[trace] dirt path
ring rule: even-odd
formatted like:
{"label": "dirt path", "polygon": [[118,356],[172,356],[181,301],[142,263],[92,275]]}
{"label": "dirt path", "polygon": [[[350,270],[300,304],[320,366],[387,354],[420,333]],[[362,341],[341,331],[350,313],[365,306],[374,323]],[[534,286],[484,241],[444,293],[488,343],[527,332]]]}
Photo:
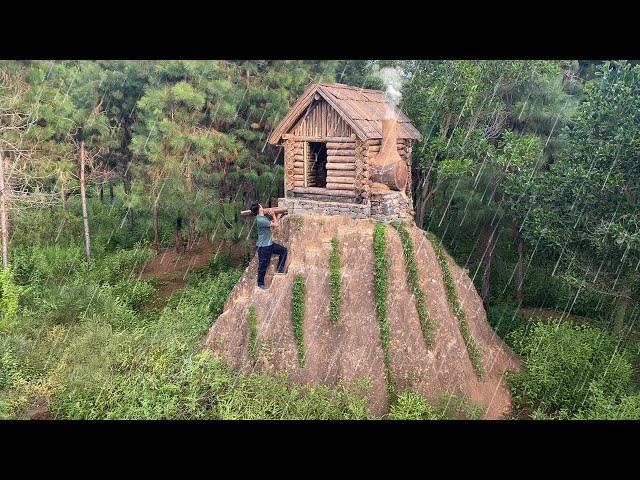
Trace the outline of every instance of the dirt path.
{"label": "dirt path", "polygon": [[524,316],[527,317],[527,316],[540,318],[545,319],[552,318],[556,318],[566,320],[571,320],[579,324],[585,324],[591,322],[588,318],[572,314],[562,313],[564,312],[549,309],[539,308],[521,308],[519,313]]}
{"label": "dirt path", "polygon": [[206,266],[209,262],[215,250],[215,246],[210,243],[205,239],[201,239],[191,250],[177,255],[175,248],[171,247],[160,251],[149,263],[144,266],[139,276],[139,279],[155,279],[160,281],[162,285],[157,294],[158,298],[166,299],[176,291],[186,285],[189,273],[196,269]]}

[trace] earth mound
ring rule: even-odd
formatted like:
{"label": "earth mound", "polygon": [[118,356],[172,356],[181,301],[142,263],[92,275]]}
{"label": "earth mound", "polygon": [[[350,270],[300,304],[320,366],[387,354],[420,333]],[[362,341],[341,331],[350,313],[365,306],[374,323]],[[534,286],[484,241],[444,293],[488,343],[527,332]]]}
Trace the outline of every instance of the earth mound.
{"label": "earth mound", "polygon": [[[252,260],[227,300],[224,311],[210,330],[205,342],[213,354],[222,356],[233,368],[246,373],[261,371],[272,373],[286,371],[291,381],[314,386],[321,384],[335,386],[340,380],[349,386],[364,378],[370,380],[369,407],[374,414],[382,415],[388,411],[389,401],[386,368],[389,372],[393,391],[412,390],[434,400],[444,391],[467,396],[470,401],[485,408],[485,419],[502,418],[511,411],[511,399],[504,373],[520,369],[520,360],[489,327],[481,300],[467,274],[441,249],[440,260],[448,264],[460,308],[468,326],[467,344],[463,336],[459,310],[457,316],[446,294],[441,265],[436,251],[424,232],[413,225],[405,226],[414,247],[419,286],[423,293],[425,306],[434,328],[429,347],[422,330],[414,295],[408,279],[403,246],[399,232],[389,225],[386,230],[389,267],[387,308],[389,333],[387,365],[381,340],[381,324],[376,311],[374,274],[375,260],[373,245],[374,221],[335,216],[291,215],[283,219],[281,228],[275,231],[274,241],[284,244],[289,250],[287,275],[273,275],[274,257],[266,279],[268,290],[261,290],[256,286],[257,256]],[[304,364],[300,364],[292,316],[294,278],[301,274],[306,284],[302,340],[304,347]],[[332,250],[331,238],[337,238],[341,266],[340,316],[335,324],[330,319],[331,287],[329,261]],[[473,342],[480,354],[474,365],[468,342]]]}

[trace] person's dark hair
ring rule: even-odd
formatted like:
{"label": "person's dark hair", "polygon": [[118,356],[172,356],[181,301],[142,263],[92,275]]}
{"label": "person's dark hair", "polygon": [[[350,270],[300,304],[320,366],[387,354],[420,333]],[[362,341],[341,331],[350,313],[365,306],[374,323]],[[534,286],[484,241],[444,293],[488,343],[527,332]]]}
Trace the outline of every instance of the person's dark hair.
{"label": "person's dark hair", "polygon": [[255,217],[258,214],[259,210],[259,202],[253,202],[250,208],[250,210]]}

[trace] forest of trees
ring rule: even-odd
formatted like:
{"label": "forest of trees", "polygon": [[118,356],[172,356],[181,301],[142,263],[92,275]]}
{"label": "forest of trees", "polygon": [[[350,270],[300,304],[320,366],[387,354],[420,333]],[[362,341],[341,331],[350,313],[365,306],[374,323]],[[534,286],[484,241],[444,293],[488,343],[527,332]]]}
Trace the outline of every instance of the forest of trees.
{"label": "forest of trees", "polygon": [[[517,415],[539,418],[639,418],[640,406],[637,379],[640,303],[640,66],[631,62],[541,61],[0,61],[0,224],[2,232],[2,266],[0,280],[0,418],[30,418],[41,415],[59,418],[365,418],[369,415],[358,392],[292,389],[267,376],[242,377],[203,357],[193,347],[220,312],[226,296],[253,253],[252,223],[239,214],[253,199],[268,204],[283,193],[283,153],[266,139],[305,87],[314,82],[336,82],[368,88],[383,88],[380,68],[395,68],[402,78],[400,107],[424,136],[413,148],[413,195],[416,225],[435,234],[474,281],[494,330],[521,355],[528,369],[511,381]],[[141,265],[165,248],[186,256],[202,238],[217,247],[207,268],[193,272],[186,287],[162,304],[154,300],[161,284],[136,278]],[[391,418],[440,418],[451,413],[409,396],[391,409]],[[263,397],[249,398],[259,384]],[[570,364],[573,374],[561,376]]]}

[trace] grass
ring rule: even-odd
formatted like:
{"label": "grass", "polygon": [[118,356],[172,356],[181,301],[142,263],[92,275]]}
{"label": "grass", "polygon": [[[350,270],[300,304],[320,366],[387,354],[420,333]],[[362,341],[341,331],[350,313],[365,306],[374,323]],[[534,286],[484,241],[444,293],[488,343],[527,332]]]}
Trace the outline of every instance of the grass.
{"label": "grass", "polygon": [[482,378],[484,372],[481,359],[482,353],[479,346],[475,341],[470,333],[465,313],[460,305],[454,281],[443,246],[433,234],[427,232],[427,237],[431,242],[441,269],[444,283],[447,300],[455,315],[459,323],[460,331],[466,346],[469,357],[479,378]]}
{"label": "grass", "polygon": [[425,344],[428,348],[432,346],[434,341],[434,332],[435,328],[434,323],[426,308],[425,295],[420,285],[420,281],[412,238],[402,222],[397,222],[392,225],[397,230],[400,237],[403,248],[407,277],[407,282],[414,296],[416,308],[418,315]]}
{"label": "grass", "polygon": [[255,358],[255,350],[257,342],[257,318],[255,308],[253,305],[248,308],[248,313],[246,319],[248,326],[249,332],[248,351],[248,355],[251,359]]}
{"label": "grass", "polygon": [[375,288],[375,301],[376,311],[380,325],[380,336],[384,357],[385,373],[389,398],[393,400],[394,394],[394,389],[391,374],[391,363],[389,343],[390,337],[387,308],[389,273],[390,265],[387,250],[386,227],[383,223],[376,223],[373,234],[373,244],[375,260],[374,282]]}
{"label": "grass", "polygon": [[294,334],[297,347],[299,365],[302,369],[305,365],[305,354],[303,336],[303,325],[305,313],[305,301],[306,289],[305,280],[302,275],[296,275],[294,279],[292,293],[292,302],[291,311]]}
{"label": "grass", "polygon": [[339,321],[340,313],[341,285],[340,267],[339,244],[338,239],[335,237],[331,239],[331,254],[329,259],[330,269],[331,303],[330,301],[330,321],[335,324]]}

